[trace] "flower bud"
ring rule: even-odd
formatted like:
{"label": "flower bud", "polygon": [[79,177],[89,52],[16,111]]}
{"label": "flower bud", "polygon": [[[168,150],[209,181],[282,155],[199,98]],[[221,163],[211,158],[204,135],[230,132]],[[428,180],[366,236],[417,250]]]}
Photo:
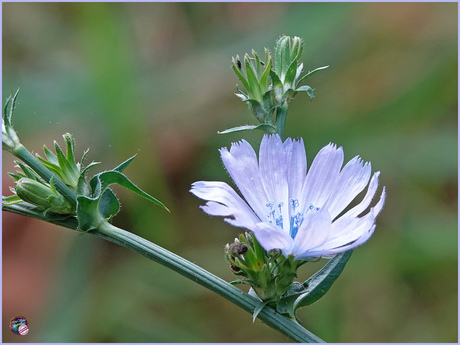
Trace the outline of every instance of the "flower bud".
{"label": "flower bud", "polygon": [[49,185],[29,178],[21,178],[16,182],[15,191],[18,197],[29,203],[42,208],[46,211],[50,211],[62,214],[72,214],[76,211],[69,202],[61,194],[57,192],[52,181]]}

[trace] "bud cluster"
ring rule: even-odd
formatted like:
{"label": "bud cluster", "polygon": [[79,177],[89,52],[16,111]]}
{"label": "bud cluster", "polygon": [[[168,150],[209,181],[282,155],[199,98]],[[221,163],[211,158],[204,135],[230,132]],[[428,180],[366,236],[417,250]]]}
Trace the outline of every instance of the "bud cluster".
{"label": "bud cluster", "polygon": [[227,259],[234,274],[247,278],[248,279],[238,280],[232,283],[244,283],[250,285],[259,298],[265,302],[271,302],[275,305],[292,284],[296,276],[297,268],[303,263],[300,261],[294,261],[293,257],[285,258],[278,249],[266,252],[252,233],[246,232],[235,239],[233,243],[226,245],[225,250]]}
{"label": "bud cluster", "polygon": [[[309,72],[300,78],[303,68],[303,63],[298,64],[303,51],[303,39],[296,37],[283,36],[276,42],[273,59],[269,50],[265,47],[265,61],[261,61],[257,53],[253,50],[253,58],[246,53],[242,61],[238,55],[232,59],[232,67],[245,89],[246,93],[237,87],[237,96],[248,104],[254,115],[264,126],[250,127],[246,126],[238,127],[232,130],[250,129],[259,128],[271,133],[284,133],[285,116],[288,104],[298,92],[305,91],[311,100],[314,96],[312,87],[306,85],[299,86],[303,80],[317,71],[329,67],[327,66],[321,67]],[[272,119],[276,111],[275,121]],[[282,119],[278,119],[280,115]]]}
{"label": "bud cluster", "polygon": [[44,147],[45,159],[36,154],[37,159],[50,171],[56,176],[50,179],[49,183],[41,177],[32,169],[27,165],[19,161],[14,161],[21,170],[16,173],[8,173],[15,181],[15,186],[10,190],[15,194],[2,200],[6,204],[12,204],[24,201],[40,208],[44,210],[45,213],[50,211],[61,214],[75,214],[76,210],[74,205],[60,193],[56,190],[55,181],[56,177],[72,190],[77,191],[79,180],[81,185],[83,181],[87,183],[84,179],[80,178],[82,174],[80,163],[76,163],[74,153],[74,141],[71,134],[67,133],[63,135],[66,142],[66,153],[65,155],[56,141],[54,143],[56,154],[52,153],[45,145]]}

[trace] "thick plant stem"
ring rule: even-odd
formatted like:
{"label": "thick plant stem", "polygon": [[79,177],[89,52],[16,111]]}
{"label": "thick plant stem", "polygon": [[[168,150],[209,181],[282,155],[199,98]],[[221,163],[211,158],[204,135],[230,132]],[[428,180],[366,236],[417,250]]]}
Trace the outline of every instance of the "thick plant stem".
{"label": "thick plant stem", "polygon": [[25,163],[49,183],[51,178],[54,177],[53,181],[56,188],[75,208],[76,204],[76,193],[69,188],[58,178],[50,171],[32,154],[21,144],[14,146],[11,152],[14,156],[20,159]]}
{"label": "thick plant stem", "polygon": [[[92,230],[87,233],[89,233],[112,242],[140,254],[173,270],[187,278],[220,295],[241,308],[252,314],[261,302],[257,299],[240,290],[229,283],[185,259],[163,248],[136,235],[116,227],[107,222],[103,222],[97,230]],[[276,312],[275,310],[269,307],[264,307],[257,317],[269,326],[284,334],[292,340],[297,342],[318,343],[323,343],[324,341],[301,326],[293,320]],[[24,205],[16,204],[18,205],[3,205],[3,210],[12,212],[40,219],[75,230],[77,225],[77,221],[73,216],[66,219],[59,218],[53,219],[46,219],[41,212],[28,207]]]}

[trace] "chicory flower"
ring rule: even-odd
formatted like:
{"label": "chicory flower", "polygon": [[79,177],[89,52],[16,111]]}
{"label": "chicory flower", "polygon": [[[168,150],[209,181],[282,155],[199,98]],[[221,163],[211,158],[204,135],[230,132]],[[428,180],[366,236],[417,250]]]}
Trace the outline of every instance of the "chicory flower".
{"label": "chicory flower", "polygon": [[[259,160],[250,144],[244,140],[232,144],[231,149],[222,148],[220,152],[223,163],[246,202],[226,182],[213,182],[201,181],[193,183],[191,192],[198,197],[207,201],[206,205],[201,207],[209,215],[226,217],[225,220],[232,225],[252,231],[257,239],[265,250],[280,249],[285,257],[294,256],[296,260],[306,260],[317,257],[333,255],[355,248],[368,240],[375,230],[375,219],[383,207],[386,195],[384,186],[379,200],[374,207],[368,209],[377,189],[379,172],[374,173],[371,179],[371,163],[364,163],[358,155],[352,159],[342,168],[344,157],[342,148],[330,143],[319,151],[307,172],[307,160],[303,140],[294,140],[289,138],[283,143],[279,135],[264,135],[260,146]],[[361,202],[348,210],[345,209],[367,186],[367,191]]]}

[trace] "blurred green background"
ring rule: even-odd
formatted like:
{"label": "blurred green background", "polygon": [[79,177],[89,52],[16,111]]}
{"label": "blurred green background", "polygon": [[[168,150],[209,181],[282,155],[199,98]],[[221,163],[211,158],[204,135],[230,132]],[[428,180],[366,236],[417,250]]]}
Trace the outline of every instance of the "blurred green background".
{"label": "blurred green background", "polygon": [[[14,123],[25,146],[40,153],[44,143],[49,147],[67,131],[75,135],[78,155],[90,146],[89,159],[103,162],[93,172],[113,167],[137,152],[138,156],[126,171],[130,179],[171,208],[171,214],[122,189],[116,189],[123,206],[114,223],[169,249],[229,281],[234,279],[224,258],[223,247],[240,232],[218,218],[210,218],[197,207],[204,203],[188,193],[191,183],[198,180],[230,180],[219,158],[218,149],[244,137],[257,148],[263,133],[248,132],[218,135],[217,131],[244,124],[256,124],[245,104],[234,96],[237,79],[230,67],[232,55],[272,48],[280,34],[303,37],[306,41],[303,57],[305,71],[328,64],[330,68],[309,78],[307,84],[316,89],[313,103],[300,93],[289,109],[286,135],[304,138],[309,161],[330,141],[344,147],[346,161],[358,154],[381,172],[381,184],[387,187],[388,198],[372,239],[356,250],[344,272],[324,298],[298,313],[305,327],[328,342],[457,342],[457,7],[457,3],[3,3],[3,101],[16,87],[21,87]],[[94,237],[3,212],[3,342],[286,342],[290,340],[281,335],[222,298],[152,261]],[[20,314],[29,320],[30,333],[22,338],[8,330],[9,320]],[[12,156],[3,154],[3,195],[12,183],[5,172],[15,170]],[[325,263],[305,265],[298,274],[302,282]]]}

